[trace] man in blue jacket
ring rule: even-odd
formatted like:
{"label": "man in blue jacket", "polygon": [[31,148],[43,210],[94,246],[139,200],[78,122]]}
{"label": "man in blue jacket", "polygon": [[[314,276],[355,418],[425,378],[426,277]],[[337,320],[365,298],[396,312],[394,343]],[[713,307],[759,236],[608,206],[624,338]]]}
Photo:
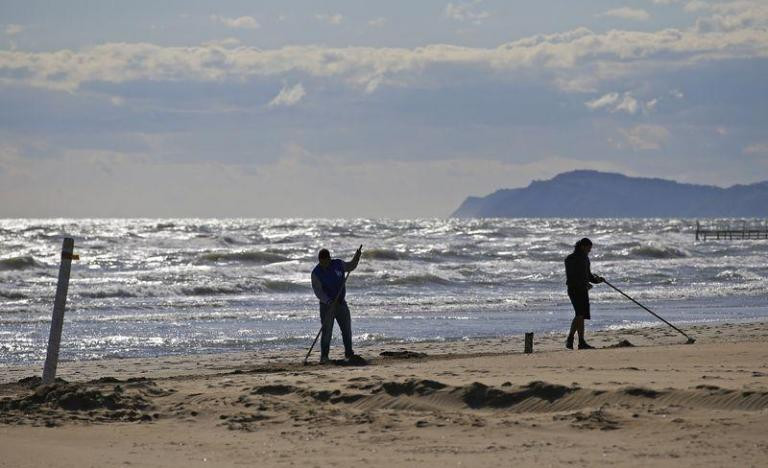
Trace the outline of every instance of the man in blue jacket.
{"label": "man in blue jacket", "polygon": [[565,262],[568,295],[574,308],[575,314],[566,343],[567,349],[573,349],[574,334],[579,333],[579,340],[578,349],[594,349],[585,341],[584,330],[584,320],[590,320],[590,304],[588,291],[592,288],[592,283],[596,284],[604,282],[604,278],[592,274],[588,255],[593,247],[590,239],[584,237],[575,244],[574,252],[566,257]]}
{"label": "man in blue jacket", "polygon": [[312,287],[316,296],[320,302],[320,316],[322,325],[321,340],[321,355],[320,362],[325,363],[329,362],[330,343],[332,336],[334,317],[340,328],[345,349],[345,358],[349,360],[355,357],[352,346],[351,319],[349,308],[345,300],[345,272],[353,271],[358,265],[362,249],[358,249],[350,262],[346,262],[340,259],[331,259],[330,252],[326,249],[321,249],[318,254],[318,264],[313,270],[311,276]]}

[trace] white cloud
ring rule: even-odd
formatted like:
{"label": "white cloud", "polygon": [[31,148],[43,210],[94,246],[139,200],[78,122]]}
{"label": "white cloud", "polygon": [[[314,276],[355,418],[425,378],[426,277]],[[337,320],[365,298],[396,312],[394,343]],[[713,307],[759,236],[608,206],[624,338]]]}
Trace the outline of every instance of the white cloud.
{"label": "white cloud", "polygon": [[[289,46],[276,49],[267,49],[211,43],[195,46],[173,47],[144,43],[108,43],[82,49],[41,52],[0,50],[0,81],[74,92],[84,83],[95,81],[116,83],[139,80],[158,81],[240,81],[253,77],[284,77],[298,74],[337,81],[368,91],[384,85],[439,82],[441,74],[429,74],[434,67],[462,68],[512,81],[521,76],[537,76],[537,80],[547,80],[567,90],[599,89],[601,81],[653,73],[659,70],[676,70],[697,66],[703,62],[733,59],[768,58],[768,35],[763,27],[750,26],[742,29],[703,33],[694,29],[685,30],[669,29],[653,32],[611,30],[604,33],[596,33],[585,28],[554,34],[532,36],[490,48],[466,47],[438,44],[412,48],[366,47],[327,47],[315,45]],[[513,72],[531,71],[523,74]]]}
{"label": "white cloud", "polygon": [[243,29],[256,29],[260,28],[260,25],[256,19],[250,16],[242,16],[234,18],[227,17],[216,15],[211,15],[211,20],[215,22],[221,23],[230,28]]}
{"label": "white cloud", "polygon": [[443,13],[444,17],[461,22],[471,22],[478,25],[491,16],[488,11],[478,9],[483,0],[472,0],[474,1],[455,3],[448,3],[445,7]]}
{"label": "white cloud", "polygon": [[626,20],[643,21],[650,19],[650,14],[644,10],[627,7],[618,8],[606,11],[597,15],[597,17],[608,17],[624,19]]}
{"label": "white cloud", "polygon": [[208,47],[214,47],[227,48],[236,47],[240,45],[242,41],[236,38],[229,37],[229,38],[220,39],[204,42],[201,46]]}
{"label": "white cloud", "polygon": [[336,13],[334,14],[319,14],[315,15],[316,19],[331,25],[337,25],[341,24],[344,18],[342,14]]}
{"label": "white cloud", "polygon": [[661,148],[670,137],[670,133],[666,128],[657,125],[643,124],[627,129],[621,129],[620,131],[626,142],[629,146],[635,150],[657,150]]}
{"label": "white cloud", "polygon": [[688,12],[695,12],[707,10],[710,8],[710,4],[704,1],[700,0],[692,0],[685,3],[684,10]]}
{"label": "white cloud", "polygon": [[681,91],[677,89],[674,89],[670,91],[670,96],[674,97],[676,99],[683,99],[684,97],[684,93]]}
{"label": "white cloud", "polygon": [[306,94],[305,90],[302,84],[300,83],[293,86],[284,86],[278,94],[269,102],[268,106],[269,108],[282,107],[289,107],[298,103]]}
{"label": "white cloud", "polygon": [[585,105],[591,110],[605,109],[612,113],[618,112],[622,111],[632,115],[637,113],[640,109],[641,105],[637,99],[628,92],[626,92],[622,95],[616,92],[612,92],[604,95],[594,100],[586,102]]}
{"label": "white cloud", "polygon": [[13,36],[18,34],[24,31],[25,30],[25,26],[17,24],[8,24],[5,28],[5,34],[9,36]]}
{"label": "white cloud", "polygon": [[589,101],[585,104],[589,109],[594,110],[603,108],[608,107],[613,107],[619,99],[619,94],[614,92],[603,95],[595,100]]}
{"label": "white cloud", "polygon": [[377,17],[377,18],[369,20],[368,25],[372,27],[380,27],[384,25],[387,21],[387,19],[383,17]]}

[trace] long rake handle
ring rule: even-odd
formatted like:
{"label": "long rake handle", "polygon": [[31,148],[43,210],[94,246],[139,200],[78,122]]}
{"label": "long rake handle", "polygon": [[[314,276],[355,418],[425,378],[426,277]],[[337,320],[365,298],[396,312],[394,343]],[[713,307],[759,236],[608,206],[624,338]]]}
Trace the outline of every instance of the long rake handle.
{"label": "long rake handle", "polygon": [[653,315],[654,316],[684,336],[690,341],[694,341],[694,339],[689,336],[681,330],[666,320],[655,313],[651,310],[628,295],[618,288],[611,284],[611,283],[604,279],[605,284],[606,284],[634,303]]}

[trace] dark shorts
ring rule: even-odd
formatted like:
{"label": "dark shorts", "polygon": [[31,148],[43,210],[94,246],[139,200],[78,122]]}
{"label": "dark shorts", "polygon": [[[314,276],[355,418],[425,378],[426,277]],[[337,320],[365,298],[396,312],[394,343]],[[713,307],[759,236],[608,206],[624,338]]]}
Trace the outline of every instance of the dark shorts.
{"label": "dark shorts", "polygon": [[591,319],[590,312],[590,306],[588,290],[577,290],[568,288],[568,294],[574,309],[576,317],[581,317],[587,320]]}

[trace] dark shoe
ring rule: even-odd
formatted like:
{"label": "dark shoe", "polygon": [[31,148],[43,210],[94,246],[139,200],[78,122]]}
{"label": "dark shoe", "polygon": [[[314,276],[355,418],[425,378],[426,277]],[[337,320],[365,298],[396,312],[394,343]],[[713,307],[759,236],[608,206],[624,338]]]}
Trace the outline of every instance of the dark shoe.
{"label": "dark shoe", "polygon": [[360,366],[367,365],[368,363],[366,359],[358,355],[354,354],[346,358],[346,363],[349,365]]}
{"label": "dark shoe", "polygon": [[585,342],[581,342],[583,343],[579,343],[578,348],[579,350],[596,349],[593,347]]}
{"label": "dark shoe", "polygon": [[573,349],[573,338],[571,337],[569,338],[567,338],[566,343],[565,345],[567,349]]}
{"label": "dark shoe", "polygon": [[328,356],[321,356],[320,360],[320,364],[329,364],[330,362],[330,360]]}

